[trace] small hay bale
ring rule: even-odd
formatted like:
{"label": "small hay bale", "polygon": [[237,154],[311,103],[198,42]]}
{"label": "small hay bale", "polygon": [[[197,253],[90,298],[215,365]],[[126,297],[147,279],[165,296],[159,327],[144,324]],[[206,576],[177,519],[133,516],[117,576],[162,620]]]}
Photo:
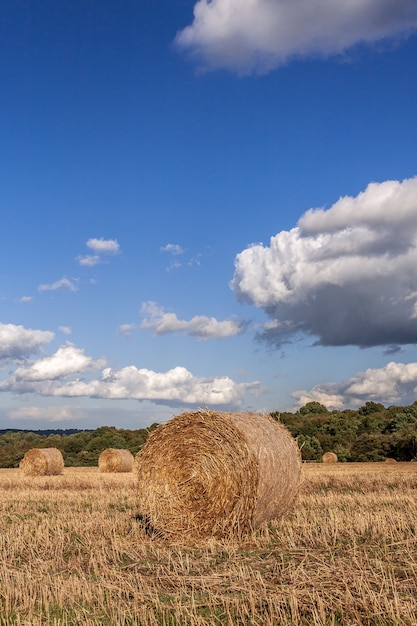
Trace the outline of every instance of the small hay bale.
{"label": "small hay bale", "polygon": [[336,454],[332,452],[327,452],[323,454],[322,458],[322,462],[328,464],[336,463],[338,462],[338,458]]}
{"label": "small hay bale", "polygon": [[385,461],[386,464],[395,464],[397,461],[395,459],[391,458],[386,458]]}
{"label": "small hay bale", "polygon": [[62,474],[64,467],[64,461],[61,451],[56,448],[35,448],[28,451],[24,456],[19,465],[24,475],[29,476],[59,475]]}
{"label": "small hay bale", "polygon": [[138,492],[139,518],[145,521],[146,525],[163,536],[175,538],[237,537],[259,528],[267,522],[280,517],[291,507],[297,495],[300,481],[301,457],[297,444],[285,426],[264,415],[252,413],[227,413],[200,410],[177,416],[151,433],[146,443],[135,459],[135,470],[138,475]]}
{"label": "small hay bale", "polygon": [[126,449],[118,449],[110,448],[103,451],[100,455],[98,461],[99,471],[105,473],[128,472],[132,471],[134,457],[130,451]]}

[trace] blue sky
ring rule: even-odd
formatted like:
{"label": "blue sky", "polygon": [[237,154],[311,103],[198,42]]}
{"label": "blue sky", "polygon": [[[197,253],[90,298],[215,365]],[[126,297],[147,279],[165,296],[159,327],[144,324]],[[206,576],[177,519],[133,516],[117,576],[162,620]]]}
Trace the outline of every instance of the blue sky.
{"label": "blue sky", "polygon": [[332,408],[357,407],[370,400],[391,404],[411,404],[417,396],[417,1],[334,0],[212,0],[165,2],[158,0],[70,0],[5,0],[0,10],[1,131],[0,246],[0,428],[94,428],[104,424],[136,429],[194,408],[259,411],[293,410],[312,399]]}

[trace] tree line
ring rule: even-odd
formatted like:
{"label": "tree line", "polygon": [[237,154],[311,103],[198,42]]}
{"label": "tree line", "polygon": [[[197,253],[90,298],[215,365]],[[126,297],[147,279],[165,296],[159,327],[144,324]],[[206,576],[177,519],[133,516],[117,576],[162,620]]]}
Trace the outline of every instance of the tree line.
{"label": "tree line", "polygon": [[104,426],[94,430],[66,431],[61,430],[37,431],[11,430],[0,433],[0,468],[16,468],[26,452],[33,448],[42,448],[53,447],[59,449],[63,455],[65,466],[98,466],[98,459],[101,452],[108,448],[128,449],[134,455],[142,448],[149,434],[158,424],[154,424],[148,428],[135,430],[119,429],[112,426]]}
{"label": "tree line", "polygon": [[[294,413],[274,411],[271,416],[285,425],[296,439],[301,450],[303,460],[320,461],[324,452],[333,451],[341,462],[383,461],[388,458],[393,458],[398,461],[410,461],[417,460],[417,401],[409,406],[391,406],[387,408],[381,403],[367,402],[357,410],[330,411],[319,402],[309,402]],[[100,453],[107,448],[129,449],[134,456],[144,445],[150,432],[158,425],[154,424],[148,428],[135,430],[119,429],[113,426],[105,426],[92,430],[53,430],[35,431],[13,430],[0,431],[0,468],[16,468],[26,452],[33,448],[55,447],[61,450],[66,466],[97,466]]]}
{"label": "tree line", "polygon": [[330,411],[319,402],[309,402],[294,413],[284,412],[272,412],[271,416],[283,423],[297,440],[304,460],[313,460],[320,461],[323,454],[328,451],[334,452],[340,461],[362,462],[369,461],[383,461],[390,457],[400,462],[417,460],[417,401],[409,406],[391,406],[386,408],[383,404],[369,401],[357,410]]}

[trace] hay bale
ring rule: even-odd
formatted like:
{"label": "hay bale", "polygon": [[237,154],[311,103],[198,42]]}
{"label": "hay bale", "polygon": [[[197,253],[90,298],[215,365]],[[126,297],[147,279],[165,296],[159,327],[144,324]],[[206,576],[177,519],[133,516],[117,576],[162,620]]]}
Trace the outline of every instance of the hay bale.
{"label": "hay bale", "polygon": [[126,449],[118,449],[110,448],[103,451],[100,455],[98,461],[99,471],[104,473],[125,472],[131,472],[132,470],[134,457],[130,451]]}
{"label": "hay bale", "polygon": [[62,474],[64,467],[64,461],[61,451],[56,448],[35,448],[28,451],[24,456],[19,465],[24,475],[29,476],[57,475]]}
{"label": "hay bale", "polygon": [[296,442],[285,427],[268,416],[252,413],[226,413],[199,410],[177,416],[151,433],[144,447],[135,458],[135,470],[138,475],[138,494],[139,516],[150,527],[167,537],[234,537],[243,535],[284,514],[292,505],[298,492],[301,467],[301,456]]}
{"label": "hay bale", "polygon": [[338,458],[336,454],[332,452],[327,452],[323,454],[322,458],[322,462],[327,464],[336,463],[338,462]]}
{"label": "hay bale", "polygon": [[391,458],[386,458],[385,461],[386,464],[395,464],[397,461],[395,459]]}

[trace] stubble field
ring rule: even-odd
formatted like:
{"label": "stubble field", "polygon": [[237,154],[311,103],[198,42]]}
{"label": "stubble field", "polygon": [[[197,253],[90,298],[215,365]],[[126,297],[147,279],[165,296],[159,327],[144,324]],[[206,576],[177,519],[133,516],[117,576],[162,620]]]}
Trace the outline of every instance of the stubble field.
{"label": "stubble field", "polygon": [[250,625],[344,625],[417,625],[417,463],[376,464],[303,464],[301,490],[293,510],[283,519],[240,544],[208,540],[198,545],[169,544],[160,539],[146,536],[137,519],[135,474],[100,474],[96,468],[65,468],[63,476],[27,478],[17,470],[0,470],[0,625],[51,626]]}

